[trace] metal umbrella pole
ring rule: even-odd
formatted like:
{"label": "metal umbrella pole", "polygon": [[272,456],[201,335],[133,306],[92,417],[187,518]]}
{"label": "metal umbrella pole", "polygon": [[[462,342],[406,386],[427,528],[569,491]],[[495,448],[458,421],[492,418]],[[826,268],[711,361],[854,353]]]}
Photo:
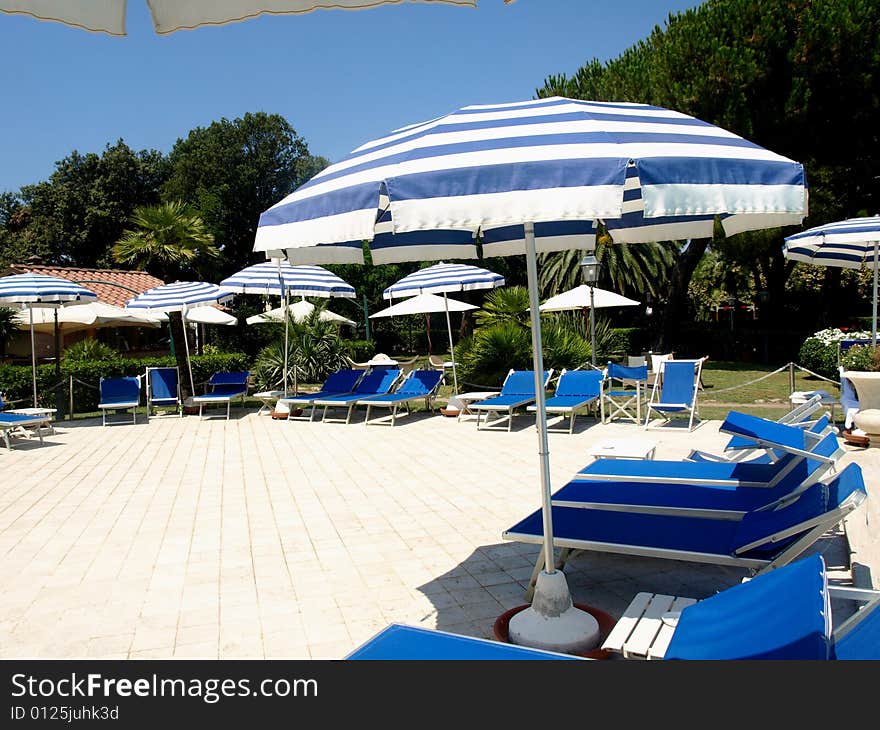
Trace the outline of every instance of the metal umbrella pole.
{"label": "metal umbrella pole", "polygon": [[454,352],[453,338],[450,315],[448,304],[448,298],[446,292],[443,292],[445,307],[445,311],[448,330],[450,351],[454,385],[454,395],[458,395],[457,374],[457,370]]}
{"label": "metal umbrella pole", "polygon": [[181,307],[181,316],[184,339],[185,351],[191,388],[191,396],[195,396],[194,380],[192,370],[188,343],[187,330],[187,326],[185,314],[187,310],[186,304]]}
{"label": "metal umbrella pole", "polygon": [[30,330],[32,357],[32,369],[33,391],[33,399],[34,407],[38,408],[37,393],[36,364],[34,327],[33,316],[33,306],[29,306]]}
{"label": "metal umbrella pole", "polygon": [[596,366],[596,347],[595,324],[594,288],[591,284],[590,289],[590,320],[591,342],[591,362],[594,367]]}
{"label": "metal umbrella pole", "polygon": [[878,246],[880,246],[880,241],[874,241],[874,261],[873,284],[873,307],[872,330],[872,345],[876,347],[877,341],[877,317],[878,295]]}

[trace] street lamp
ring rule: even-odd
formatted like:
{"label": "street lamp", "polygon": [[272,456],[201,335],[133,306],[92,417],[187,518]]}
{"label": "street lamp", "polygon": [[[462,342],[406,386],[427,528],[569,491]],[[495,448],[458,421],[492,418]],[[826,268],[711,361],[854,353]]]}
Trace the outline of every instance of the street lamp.
{"label": "street lamp", "polygon": [[595,330],[594,297],[594,287],[598,280],[600,271],[600,264],[596,256],[590,252],[581,259],[580,266],[584,282],[590,287],[590,320],[591,342],[591,364],[596,367],[596,345]]}

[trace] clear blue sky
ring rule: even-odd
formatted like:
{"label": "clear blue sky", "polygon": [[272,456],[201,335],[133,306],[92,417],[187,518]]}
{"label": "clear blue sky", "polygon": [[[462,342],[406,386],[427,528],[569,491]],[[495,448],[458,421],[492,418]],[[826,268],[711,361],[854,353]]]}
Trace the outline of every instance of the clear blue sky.
{"label": "clear blue sky", "polygon": [[530,99],[551,73],[571,73],[590,58],[611,59],[665,21],[669,14],[701,4],[694,0],[520,0],[508,6],[500,0],[479,0],[477,8],[410,3],[358,11],[318,11],[302,16],[267,16],[222,27],[208,27],[161,36],[154,33],[144,0],[128,0],[128,37],[116,38],[25,17],[0,14],[0,192],[48,178],[56,161],[73,151],[96,152],[120,138],[135,149],[153,148],[166,152],[191,129],[224,117],[231,119],[256,110],[284,115],[315,153],[335,161],[362,142],[403,125],[431,118],[468,104]]}

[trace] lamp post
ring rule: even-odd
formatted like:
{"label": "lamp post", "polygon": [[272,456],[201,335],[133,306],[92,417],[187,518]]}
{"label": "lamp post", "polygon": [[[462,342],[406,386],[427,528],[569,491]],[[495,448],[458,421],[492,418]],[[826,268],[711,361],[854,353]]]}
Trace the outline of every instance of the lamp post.
{"label": "lamp post", "polygon": [[596,348],[594,302],[594,287],[598,280],[600,269],[600,264],[594,253],[590,252],[581,259],[580,266],[584,282],[590,287],[590,322],[591,344],[591,362],[594,367],[596,366]]}

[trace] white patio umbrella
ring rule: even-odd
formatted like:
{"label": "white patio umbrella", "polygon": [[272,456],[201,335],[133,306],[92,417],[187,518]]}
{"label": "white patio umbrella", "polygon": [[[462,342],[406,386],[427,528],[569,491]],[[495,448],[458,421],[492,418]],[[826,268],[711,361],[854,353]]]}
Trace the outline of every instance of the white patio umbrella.
{"label": "white patio umbrella", "polygon": [[[448,292],[481,290],[504,286],[505,280],[503,276],[475,266],[442,262],[408,275],[383,291],[383,298],[390,299],[426,293],[443,294],[444,300]],[[458,387],[454,348],[450,316],[447,307],[446,315],[454,384],[454,395],[458,395]]]}
{"label": "white patio umbrella", "polygon": [[[363,9],[385,4],[399,4],[405,0],[214,0],[210,2],[203,0],[149,0],[149,6],[156,33],[165,34],[206,25],[218,25],[245,20],[264,14],[301,14],[324,8],[343,9]],[[126,0],[88,0],[84,2],[73,2],[69,0],[0,0],[0,12],[26,14],[41,20],[51,20],[87,30],[125,37]],[[476,0],[411,0],[421,2],[437,2],[465,6],[476,6]]]}
{"label": "white patio umbrella", "polygon": [[593,648],[599,634],[595,620],[573,606],[564,574],[555,569],[549,461],[544,395],[536,252],[592,248],[596,221],[601,219],[616,242],[644,242],[712,236],[717,218],[727,234],[800,223],[806,214],[806,180],[803,166],[714,126],[675,111],[640,104],[580,101],[556,97],[505,104],[471,106],[430,121],[405,127],[367,143],[323,171],[261,215],[254,250],[284,253],[291,262],[363,262],[362,241],[369,242],[373,263],[478,257],[474,234],[481,236],[483,256],[525,254],[530,297],[545,570],[539,574],[532,606],[512,619],[509,632],[513,642],[565,651]]}
{"label": "white patio umbrella", "polygon": [[872,343],[877,346],[878,277],[880,240],[880,216],[849,219],[826,224],[786,237],[783,251],[785,258],[812,264],[857,269],[866,264],[873,269],[873,296]]}
{"label": "white patio umbrella", "polygon": [[[181,312],[184,322],[189,313],[196,308],[227,302],[232,298],[232,293],[222,289],[214,284],[203,282],[185,282],[179,281],[153,288],[136,296],[126,303],[126,309],[150,314],[155,313]],[[183,331],[187,365],[192,395],[195,395],[195,390],[186,332],[187,328],[184,324]]]}
{"label": "white patio umbrella", "polygon": [[[281,297],[283,306],[287,304],[290,296],[311,296],[353,298],[357,295],[353,286],[323,267],[312,265],[292,266],[279,256],[273,260],[259,263],[245,268],[220,282],[224,290],[245,294],[277,295]],[[283,375],[284,397],[288,394],[287,381],[289,348],[288,344],[289,334],[288,322],[285,318],[284,361],[284,371]],[[297,369],[294,366],[294,394],[298,392]]]}
{"label": "white patio umbrella", "polygon": [[31,340],[33,389],[34,408],[38,407],[36,375],[36,360],[33,321],[34,308],[55,308],[98,299],[97,295],[84,287],[66,279],[40,274],[25,273],[0,278],[0,305],[15,305],[28,307],[29,313]]}
{"label": "white patio umbrella", "polygon": [[[301,322],[308,318],[315,309],[315,305],[304,299],[288,304],[287,309],[295,322]],[[251,325],[269,322],[280,322],[284,320],[284,307],[279,307],[247,318],[246,323]],[[356,326],[356,322],[334,312],[324,309],[319,313],[319,318],[324,321],[330,321],[351,326]]]}
{"label": "white patio umbrella", "polygon": [[[120,307],[101,301],[80,304],[76,303],[59,309],[36,309],[33,313],[33,327],[36,332],[50,333],[54,331],[56,322],[66,333],[99,327],[117,327],[130,326],[157,327],[161,325],[158,319],[137,316]],[[17,326],[22,329],[27,329],[30,325],[27,316],[19,312],[15,318]]]}

